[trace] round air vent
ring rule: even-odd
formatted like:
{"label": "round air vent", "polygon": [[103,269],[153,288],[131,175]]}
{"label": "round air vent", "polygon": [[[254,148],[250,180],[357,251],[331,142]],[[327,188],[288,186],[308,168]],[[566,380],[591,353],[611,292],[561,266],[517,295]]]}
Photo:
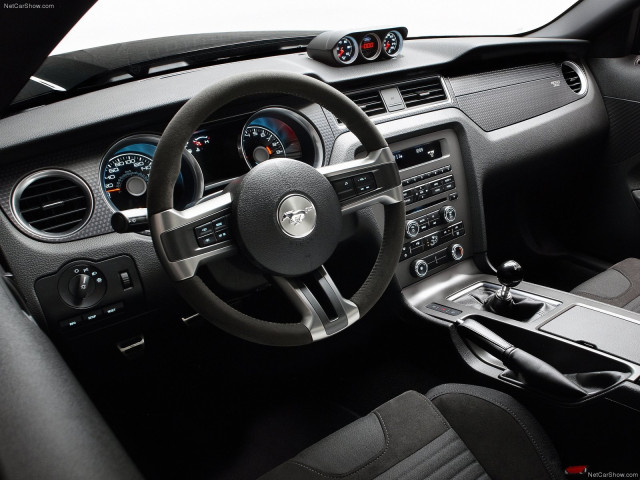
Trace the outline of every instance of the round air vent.
{"label": "round air vent", "polygon": [[61,170],[44,170],[33,173],[22,179],[14,189],[12,196],[12,209],[15,217],[26,229],[40,236],[55,238],[71,235],[79,230],[86,224],[93,210],[93,198],[90,190],[84,181],[77,176],[69,172]]}
{"label": "round air vent", "polygon": [[566,61],[561,64],[562,74],[567,84],[575,93],[580,95],[586,92],[587,86],[587,80],[581,68],[576,64],[570,61]]}

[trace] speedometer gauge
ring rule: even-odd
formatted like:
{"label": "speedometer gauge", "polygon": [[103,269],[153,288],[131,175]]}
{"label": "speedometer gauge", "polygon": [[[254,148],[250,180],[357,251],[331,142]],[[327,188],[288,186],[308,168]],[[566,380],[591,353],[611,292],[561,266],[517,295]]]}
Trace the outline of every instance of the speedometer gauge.
{"label": "speedometer gauge", "polygon": [[[103,159],[100,170],[100,177],[103,191],[107,201],[116,210],[123,210],[146,207],[147,186],[153,162],[153,157],[160,137],[153,135],[134,135],[121,140],[111,147]],[[182,165],[179,176],[174,189],[174,208],[181,209],[201,198],[203,193],[204,183],[201,169],[192,155],[185,150],[182,156]]]}
{"label": "speedometer gauge", "polygon": [[124,153],[110,158],[105,164],[103,171],[103,183],[105,191],[108,195],[111,202],[118,210],[123,210],[144,207],[146,202],[146,197],[147,185],[151,168],[152,160],[149,156],[143,155],[139,153]]}

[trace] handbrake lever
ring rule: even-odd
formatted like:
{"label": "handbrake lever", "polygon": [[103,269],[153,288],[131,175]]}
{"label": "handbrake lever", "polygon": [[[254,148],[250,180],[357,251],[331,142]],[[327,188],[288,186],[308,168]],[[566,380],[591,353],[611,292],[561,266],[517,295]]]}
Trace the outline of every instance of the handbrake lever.
{"label": "handbrake lever", "polygon": [[467,319],[456,324],[457,329],[461,336],[469,339],[502,361],[506,367],[518,374],[526,385],[561,396],[576,399],[586,396],[587,392],[555,368],[542,360],[513,345],[489,329],[473,319]]}

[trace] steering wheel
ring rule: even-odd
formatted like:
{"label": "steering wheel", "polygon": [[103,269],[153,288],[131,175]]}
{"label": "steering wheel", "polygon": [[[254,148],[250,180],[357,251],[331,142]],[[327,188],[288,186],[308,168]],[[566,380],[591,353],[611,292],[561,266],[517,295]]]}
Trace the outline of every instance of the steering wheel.
{"label": "steering wheel", "polygon": [[[381,297],[393,276],[404,238],[405,212],[398,168],[385,140],[362,110],[343,94],[323,82],[302,75],[278,72],[262,72],[236,76],[214,83],[186,102],[169,123],[158,144],[150,174],[147,199],[150,228],[154,246],[161,263],[183,298],[199,313],[215,325],[231,334],[256,343],[281,346],[303,345],[328,337],[348,327],[368,312]],[[193,133],[209,116],[228,103],[239,98],[256,94],[289,94],[319,104],[340,118],[368,152],[367,157],[316,169],[306,163],[286,158],[278,158],[263,162],[233,182],[221,193],[182,211],[173,209],[173,190],[179,175],[183,150]],[[198,266],[239,252],[272,279],[283,291],[301,316],[299,323],[276,323],[252,317],[238,311],[216,296],[197,274]],[[335,250],[341,234],[342,216],[375,204],[384,204],[385,221],[382,242],[375,264],[364,283],[350,299],[344,298],[323,266]],[[215,234],[204,241],[197,238],[198,227],[210,223]],[[353,187],[343,194],[343,186]]]}

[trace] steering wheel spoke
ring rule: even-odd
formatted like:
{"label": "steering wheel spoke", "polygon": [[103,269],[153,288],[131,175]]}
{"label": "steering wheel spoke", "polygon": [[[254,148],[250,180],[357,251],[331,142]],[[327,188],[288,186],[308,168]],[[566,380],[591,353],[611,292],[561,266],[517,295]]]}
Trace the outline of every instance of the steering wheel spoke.
{"label": "steering wheel spoke", "polygon": [[342,213],[347,214],[377,204],[388,205],[403,202],[402,189],[395,160],[389,148],[373,150],[364,159],[358,159],[335,165],[328,166],[318,169],[331,183],[340,200]]}
{"label": "steering wheel spoke", "polygon": [[303,277],[288,278],[282,277],[273,277],[274,281],[281,289],[301,315],[301,323],[308,328],[314,341],[316,341],[339,332],[357,321],[360,317],[360,312],[355,304],[342,296],[326,269],[322,266],[313,272]]}
{"label": "steering wheel spoke", "polygon": [[154,242],[160,242],[163,248],[158,250],[159,255],[164,256],[165,265],[172,280],[177,281],[183,280],[194,276],[199,266],[205,263],[233,255],[236,251],[236,245],[232,238],[230,225],[231,205],[231,197],[230,193],[224,193],[182,211],[171,209],[160,212],[151,216],[150,220]]}

